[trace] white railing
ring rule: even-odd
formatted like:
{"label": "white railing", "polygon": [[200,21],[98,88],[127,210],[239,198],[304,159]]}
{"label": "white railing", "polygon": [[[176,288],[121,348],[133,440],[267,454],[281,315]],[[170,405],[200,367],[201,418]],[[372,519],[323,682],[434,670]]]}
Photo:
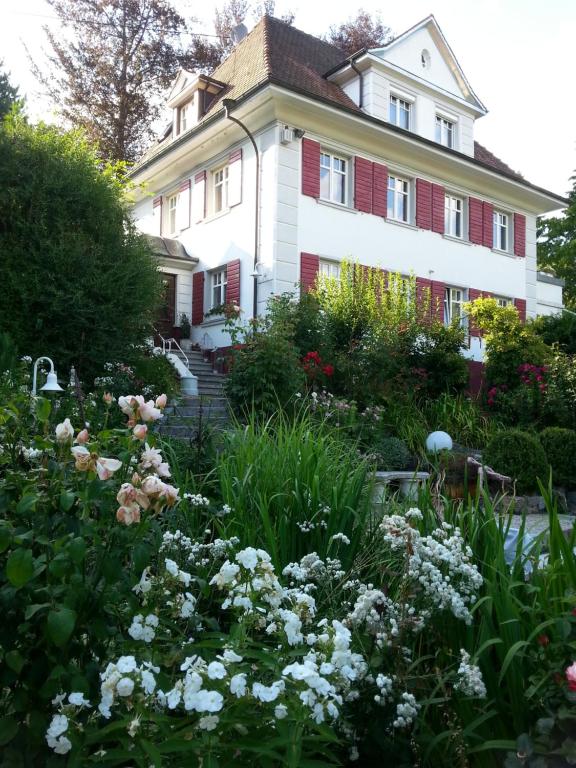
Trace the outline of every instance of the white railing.
{"label": "white railing", "polygon": [[163,354],[166,355],[173,352],[172,347],[174,346],[181,354],[186,362],[186,366],[190,369],[190,362],[188,357],[175,338],[171,337],[172,338],[165,339],[155,328],[154,331],[161,341]]}

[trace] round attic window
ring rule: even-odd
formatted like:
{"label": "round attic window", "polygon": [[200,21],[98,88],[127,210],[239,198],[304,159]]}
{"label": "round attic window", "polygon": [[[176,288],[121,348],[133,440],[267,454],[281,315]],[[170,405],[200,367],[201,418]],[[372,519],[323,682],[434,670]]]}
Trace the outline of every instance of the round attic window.
{"label": "round attic window", "polygon": [[427,49],[423,49],[421,53],[421,64],[423,69],[427,69],[430,67],[431,59],[429,51]]}

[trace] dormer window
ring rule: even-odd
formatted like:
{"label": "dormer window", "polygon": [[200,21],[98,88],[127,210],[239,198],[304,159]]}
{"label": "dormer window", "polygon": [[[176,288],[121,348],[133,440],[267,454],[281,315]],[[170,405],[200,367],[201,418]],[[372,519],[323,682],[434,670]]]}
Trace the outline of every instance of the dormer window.
{"label": "dormer window", "polygon": [[407,130],[411,130],[412,114],[412,103],[395,95],[390,95],[390,99],[389,120],[392,124]]}
{"label": "dormer window", "polygon": [[191,101],[187,102],[178,108],[178,115],[177,119],[178,129],[177,133],[180,134],[186,131],[192,124],[192,120],[193,98]]}
{"label": "dormer window", "polygon": [[455,123],[452,121],[440,115],[436,115],[435,137],[437,142],[449,148],[454,148],[455,142]]}

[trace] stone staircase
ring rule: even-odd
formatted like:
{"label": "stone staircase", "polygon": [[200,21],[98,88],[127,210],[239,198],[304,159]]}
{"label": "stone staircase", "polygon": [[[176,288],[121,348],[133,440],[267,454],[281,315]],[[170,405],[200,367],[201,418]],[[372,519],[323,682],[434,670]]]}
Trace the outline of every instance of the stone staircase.
{"label": "stone staircase", "polygon": [[175,437],[187,440],[196,438],[199,431],[205,428],[216,429],[224,429],[230,424],[230,411],[224,388],[225,377],[213,371],[211,364],[205,360],[200,350],[191,349],[186,351],[187,360],[178,350],[174,352],[198,379],[198,396],[190,396],[182,395],[173,403],[169,403],[165,410],[164,417],[159,427],[159,433],[163,436]]}

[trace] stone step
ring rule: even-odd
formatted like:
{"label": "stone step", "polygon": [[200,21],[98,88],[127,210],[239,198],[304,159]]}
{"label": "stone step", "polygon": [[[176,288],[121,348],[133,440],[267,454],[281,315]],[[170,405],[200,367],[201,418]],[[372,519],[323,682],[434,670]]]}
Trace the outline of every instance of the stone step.
{"label": "stone step", "polygon": [[[177,439],[192,439],[196,437],[198,428],[193,425],[188,426],[188,425],[179,424],[177,425],[167,425],[160,431],[160,435],[164,437],[171,437]],[[229,428],[229,421],[218,421],[214,420],[209,422],[210,427],[219,430],[224,430]]]}
{"label": "stone step", "polygon": [[178,407],[175,412],[166,415],[167,422],[178,418],[188,418],[197,417],[200,413],[207,418],[211,418],[213,416],[228,416],[229,410],[227,405],[205,406],[186,406]]}

